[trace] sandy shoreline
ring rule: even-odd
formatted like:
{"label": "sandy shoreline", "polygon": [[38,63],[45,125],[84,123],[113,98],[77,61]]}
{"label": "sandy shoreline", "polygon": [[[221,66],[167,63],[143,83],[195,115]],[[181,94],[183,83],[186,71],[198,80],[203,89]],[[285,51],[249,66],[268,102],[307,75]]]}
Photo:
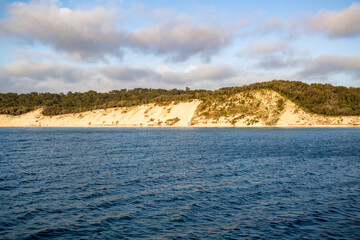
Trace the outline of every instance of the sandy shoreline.
{"label": "sandy shoreline", "polygon": [[[307,112],[289,100],[285,100],[283,109],[280,111],[275,108],[276,102],[281,96],[276,92],[269,90],[254,91],[250,101],[255,103],[261,101],[263,107],[252,115],[246,115],[240,111],[233,114],[217,117],[205,117],[200,111],[200,107],[201,101],[197,100],[178,102],[174,102],[162,105],[148,104],[138,106],[117,108],[102,109],[78,113],[50,116],[46,116],[42,114],[42,109],[38,109],[28,113],[17,116],[0,114],[0,127],[56,127],[108,128],[235,128],[329,128],[360,127],[360,116],[324,116]],[[244,99],[239,94],[237,101]],[[272,119],[276,120],[269,124]],[[235,101],[233,98],[228,101]]]}
{"label": "sandy shoreline", "polygon": [[140,126],[136,125],[132,126],[128,125],[104,125],[82,126],[5,126],[1,125],[0,128],[65,128],[69,129],[74,128],[95,129],[100,128],[112,128],[145,129],[197,129],[201,128],[208,129],[224,128],[235,129],[233,128],[240,129],[291,129],[310,128],[308,129],[317,128],[360,128],[360,125],[286,125],[264,126],[220,126],[208,126],[204,125],[198,126],[194,125],[190,126]]}

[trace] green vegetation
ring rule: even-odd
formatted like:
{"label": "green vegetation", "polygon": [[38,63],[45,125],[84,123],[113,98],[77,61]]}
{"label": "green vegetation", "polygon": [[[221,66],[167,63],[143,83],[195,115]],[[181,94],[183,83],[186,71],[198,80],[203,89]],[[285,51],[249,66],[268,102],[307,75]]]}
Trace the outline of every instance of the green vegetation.
{"label": "green vegetation", "polygon": [[168,118],[165,122],[166,125],[170,125],[170,126],[175,124],[179,121],[181,120],[177,117],[175,118],[169,119]]}
{"label": "green vegetation", "polygon": [[280,111],[284,110],[284,99],[282,98],[277,101],[277,106]]}
{"label": "green vegetation", "polygon": [[[350,88],[334,86],[327,84],[310,84],[292,81],[275,80],[270,82],[257,83],[241,87],[232,87],[222,88],[214,91],[206,90],[191,90],[187,88],[183,90],[174,89],[170,90],[158,89],[148,89],[138,88],[131,90],[124,89],[120,90],[114,90],[107,93],[100,93],[93,91],[89,91],[84,93],[74,92],[68,92],[67,94],[43,93],[38,93],[34,92],[26,94],[8,93],[4,94],[0,94],[0,114],[4,114],[19,115],[42,107],[44,115],[54,115],[80,112],[97,109],[103,109],[113,107],[127,107],[150,103],[156,103],[158,104],[171,101],[179,101],[195,99],[203,100],[202,109],[209,109],[214,99],[216,103],[225,103],[230,96],[242,92],[246,92],[246,97],[252,99],[250,90],[261,89],[269,89],[277,91],[286,98],[296,103],[301,107],[311,112],[326,115],[360,115],[360,88]],[[223,114],[231,113],[237,109],[230,104],[226,108],[222,110]],[[283,109],[284,100],[277,102],[279,111]],[[261,102],[253,102],[257,107],[261,106]]]}
{"label": "green vegetation", "polygon": [[56,115],[70,113],[82,112],[97,109],[103,109],[115,107],[128,107],[150,103],[160,103],[172,101],[178,101],[199,98],[202,93],[209,92],[204,90],[187,91],[174,89],[170,90],[160,89],[149,89],[137,88],[132,90],[123,89],[121,90],[114,90],[107,93],[100,93],[93,91],[89,91],[84,93],[74,92],[68,92],[67,94],[43,93],[34,92],[26,94],[8,93],[4,94],[0,94],[0,114],[5,114],[18,115],[43,107],[43,115]]}
{"label": "green vegetation", "polygon": [[257,83],[242,87],[223,88],[218,90],[219,91],[228,94],[257,89],[269,89],[274,90],[290,100],[296,103],[301,107],[310,112],[320,114],[331,116],[344,115],[360,115],[360,88],[348,88],[340,86],[333,86],[329,84],[307,84],[302,82],[296,81],[272,80],[274,81]]}

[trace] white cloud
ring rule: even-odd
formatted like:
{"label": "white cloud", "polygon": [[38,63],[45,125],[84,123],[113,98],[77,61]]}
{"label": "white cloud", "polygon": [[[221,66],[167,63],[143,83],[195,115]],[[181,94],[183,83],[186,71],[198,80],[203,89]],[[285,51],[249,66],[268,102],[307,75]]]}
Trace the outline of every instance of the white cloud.
{"label": "white cloud", "polygon": [[308,24],[308,29],[312,31],[321,31],[325,32],[328,36],[333,37],[349,37],[353,36],[360,35],[360,3],[354,3],[349,7],[340,11],[322,11],[318,12],[315,16],[311,17]]}
{"label": "white cloud", "polygon": [[285,41],[280,41],[278,42],[262,42],[252,43],[248,46],[246,48],[243,52],[253,58],[257,60],[256,66],[266,70],[270,70],[284,68],[301,66],[307,59],[306,52],[302,52],[294,49],[289,42]]}
{"label": "white cloud", "polygon": [[53,92],[68,91],[86,91],[90,89],[100,91],[107,91],[115,89],[140,87],[157,88],[184,88],[185,86],[206,88],[206,89],[223,86],[223,82],[236,78],[238,73],[229,67],[220,65],[202,65],[196,66],[188,71],[177,71],[170,68],[165,71],[146,68],[135,68],[120,64],[97,67],[84,67],[65,64],[59,64],[48,62],[36,62],[24,59],[12,63],[6,66],[0,68],[0,73],[1,91],[4,92],[14,91],[18,92],[41,91],[49,91]]}
{"label": "white cloud", "polygon": [[258,55],[271,54],[277,52],[281,52],[288,51],[289,49],[289,45],[287,42],[281,41],[277,41],[279,42],[262,42],[252,43],[248,46],[247,47],[244,52],[250,55]]}
{"label": "white cloud", "polygon": [[223,65],[214,66],[210,65],[200,65],[198,66],[192,66],[192,68],[187,71],[188,76],[189,74],[189,79],[193,78],[195,77],[199,79],[220,80],[230,78],[236,75],[236,74],[235,70],[227,66]]}
{"label": "white cloud", "polygon": [[327,76],[331,74],[345,73],[353,75],[355,78],[360,79],[360,56],[353,55],[353,56],[326,55],[325,55],[320,56],[313,59],[307,63],[302,71],[298,75],[305,77],[322,77]]}
{"label": "white cloud", "polygon": [[67,8],[61,8],[55,5],[32,3],[14,3],[9,6],[7,13],[10,17],[0,21],[0,34],[3,36],[14,37],[23,41],[32,44],[39,42],[50,46],[57,50],[70,54],[76,58],[90,60],[104,59],[106,54],[110,54],[118,57],[122,57],[122,52],[118,46],[119,42],[123,42],[126,36],[123,32],[117,31],[113,23],[114,19],[114,12],[104,8],[100,7],[85,11],[81,10],[71,10]]}
{"label": "white cloud", "polygon": [[244,32],[250,36],[267,35],[276,34],[280,36],[292,39],[308,34],[316,32],[322,32],[331,38],[338,38],[355,37],[360,35],[360,3],[354,3],[348,7],[348,8],[336,11],[322,10],[313,15],[298,14],[288,18],[276,17],[269,18],[260,15],[257,20],[252,21],[253,26],[252,31]]}
{"label": "white cloud", "polygon": [[[8,18],[0,20],[0,37],[12,37],[30,44],[41,43],[47,45],[76,59],[90,61],[106,60],[107,56],[113,56],[117,58],[122,58],[124,48],[165,57],[171,61],[184,61],[195,56],[208,60],[222,49],[230,44],[232,40],[232,32],[224,27],[216,27],[204,24],[198,24],[183,20],[179,17],[177,21],[170,21],[149,27],[132,30],[127,29],[119,30],[115,10],[99,7],[88,10],[73,10],[66,8],[62,8],[55,4],[23,3],[17,2],[9,5],[7,12]],[[164,9],[161,14],[156,14],[161,16],[166,13]]]}
{"label": "white cloud", "polygon": [[266,56],[262,58],[261,59],[257,64],[258,67],[268,70],[278,69],[282,68],[295,67],[301,66],[306,60],[305,58],[299,57],[290,56],[286,57],[276,56],[272,55],[270,56]]}
{"label": "white cloud", "polygon": [[208,60],[214,55],[218,53],[221,48],[230,44],[232,40],[232,37],[230,32],[223,28],[217,28],[212,26],[202,25],[193,25],[178,23],[170,23],[157,26],[135,30],[131,35],[129,39],[131,46],[140,50],[153,53],[157,55],[163,55],[168,56],[168,59],[172,61],[183,61],[194,55],[197,55],[206,60]]}

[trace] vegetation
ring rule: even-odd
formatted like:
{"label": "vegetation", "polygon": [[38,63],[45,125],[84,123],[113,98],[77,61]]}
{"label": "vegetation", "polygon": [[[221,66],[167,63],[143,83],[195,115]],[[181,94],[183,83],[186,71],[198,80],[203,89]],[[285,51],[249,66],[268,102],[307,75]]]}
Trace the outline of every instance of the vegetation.
{"label": "vegetation", "polygon": [[240,122],[250,125],[256,124],[261,121],[270,126],[275,124],[279,119],[281,112],[284,110],[285,102],[283,98],[277,94],[274,96],[271,92],[266,89],[257,89],[257,90],[241,92],[224,99],[223,97],[213,97],[202,102],[197,109],[194,116],[191,121],[192,126],[199,123],[211,121],[212,123],[225,122],[235,125]]}
{"label": "vegetation", "polygon": [[277,101],[277,106],[280,111],[282,111],[284,108],[284,98],[283,100],[282,98]]}
{"label": "vegetation", "polygon": [[203,90],[187,91],[174,89],[170,90],[160,89],[149,89],[137,88],[132,90],[123,89],[121,90],[114,90],[107,93],[100,93],[93,91],[89,91],[84,93],[74,92],[68,92],[67,94],[43,93],[34,92],[26,94],[8,93],[4,94],[0,94],[0,114],[5,114],[18,115],[43,107],[43,115],[56,115],[60,114],[82,112],[97,109],[104,109],[114,107],[127,107],[150,103],[161,103],[171,101],[178,101],[199,98],[201,94],[208,91]]}
{"label": "vegetation", "polygon": [[166,125],[170,125],[170,126],[175,124],[179,121],[181,120],[177,117],[175,118],[169,119],[168,118],[165,122]]}
{"label": "vegetation", "polygon": [[329,84],[308,84],[297,81],[274,80],[270,82],[257,83],[242,87],[223,88],[218,90],[219,91],[229,94],[237,92],[258,89],[270,89],[278,92],[290,100],[296,103],[301,107],[310,112],[320,114],[332,116],[341,115],[360,115],[360,88],[348,88],[340,86],[333,86]]}
{"label": "vegetation", "polygon": [[[185,90],[171,89],[173,90],[136,88],[132,90],[123,89],[121,90],[114,90],[107,93],[100,93],[93,91],[89,91],[84,93],[74,92],[68,92],[67,94],[43,93],[34,92],[26,94],[8,93],[4,94],[0,94],[0,114],[4,114],[19,115],[38,108],[43,108],[43,114],[48,115],[54,115],[87,111],[97,109],[103,109],[113,107],[127,107],[150,103],[155,103],[160,104],[165,102],[198,99],[202,100],[206,104],[210,104],[215,98],[217,102],[225,102],[232,95],[242,92],[247,93],[247,97],[251,98],[250,90],[261,89],[270,89],[278,92],[285,97],[293,101],[303,108],[311,112],[326,115],[360,115],[360,88],[350,88],[335,86],[328,84],[308,84],[300,82],[279,80],[257,83],[241,87],[232,87],[222,88],[214,91],[206,90],[191,90],[188,88]],[[280,111],[283,107],[283,99],[277,103]],[[259,106],[262,102],[257,102],[255,106]]]}

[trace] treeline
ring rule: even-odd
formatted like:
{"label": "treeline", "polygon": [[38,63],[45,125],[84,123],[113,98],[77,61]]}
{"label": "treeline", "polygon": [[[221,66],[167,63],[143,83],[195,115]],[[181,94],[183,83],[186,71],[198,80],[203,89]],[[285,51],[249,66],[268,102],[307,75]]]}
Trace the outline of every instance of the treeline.
{"label": "treeline", "polygon": [[152,89],[136,88],[131,90],[124,89],[111,91],[107,93],[101,93],[94,91],[90,91],[82,93],[78,92],[68,92],[67,94],[43,93],[32,92],[27,94],[8,93],[4,94],[0,94],[0,114],[4,114],[19,115],[39,108],[43,108],[43,115],[56,115],[68,113],[73,113],[87,111],[97,109],[102,109],[114,107],[127,107],[150,103],[158,103],[170,101],[176,101],[200,98],[202,94],[209,91],[203,90],[182,90],[174,89],[170,90],[160,89]]}
{"label": "treeline", "polygon": [[285,97],[294,102],[308,111],[314,113],[331,116],[344,115],[360,115],[360,88],[348,88],[340,86],[333,86],[329,84],[307,84],[299,81],[295,81],[273,80],[274,81],[251,84],[247,86],[226,88],[219,89],[220,93],[232,94],[241,91],[245,91],[257,89],[269,89],[277,91]]}
{"label": "treeline", "polygon": [[172,101],[179,101],[183,100],[221,98],[225,100],[230,95],[245,91],[260,89],[269,89],[274,90],[291,100],[310,112],[326,115],[360,115],[360,88],[350,88],[333,86],[329,84],[310,84],[292,81],[275,80],[270,82],[257,83],[241,87],[232,87],[222,88],[214,91],[206,90],[192,90],[188,89],[184,90],[172,89],[173,90],[136,88],[131,90],[124,89],[120,90],[114,90],[107,93],[99,93],[94,91],[90,91],[82,93],[76,92],[68,92],[67,94],[43,93],[34,92],[26,94],[8,93],[4,94],[0,94],[0,114],[4,114],[19,115],[41,107],[44,115],[54,115],[115,107],[127,107],[150,103],[160,103]]}

